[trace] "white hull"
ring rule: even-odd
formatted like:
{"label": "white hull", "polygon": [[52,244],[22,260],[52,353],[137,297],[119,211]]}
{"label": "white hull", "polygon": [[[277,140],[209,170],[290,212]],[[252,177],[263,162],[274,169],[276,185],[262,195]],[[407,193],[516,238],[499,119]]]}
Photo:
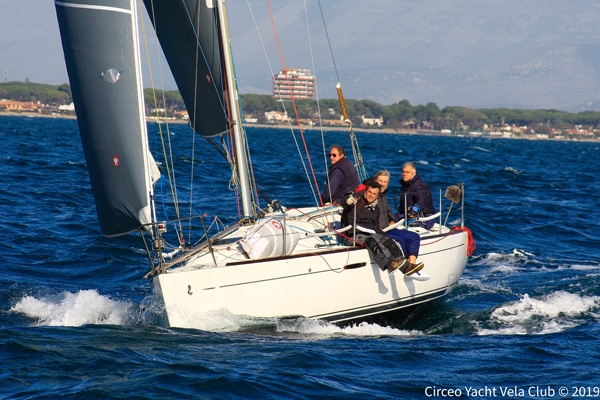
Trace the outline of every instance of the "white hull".
{"label": "white hull", "polygon": [[[450,292],[461,277],[467,262],[468,233],[464,232],[451,232],[446,228],[440,233],[437,225],[432,231],[422,235],[419,260],[425,264],[424,271],[431,279],[421,281],[405,276],[399,271],[393,274],[380,270],[365,248],[349,247],[318,237],[308,237],[300,240],[292,255],[259,260],[249,260],[235,243],[213,245],[213,254],[206,250],[183,266],[174,268],[154,277],[154,290],[164,303],[168,323],[171,327],[194,328],[207,312],[225,310],[233,314],[255,317],[303,317],[321,319],[339,323],[355,321],[376,315],[395,311],[439,298]],[[306,232],[311,232],[322,223],[306,218],[285,221],[289,224]],[[241,227],[227,236],[240,239],[248,228]]]}
{"label": "white hull", "polygon": [[[420,258],[430,279],[423,281],[381,271],[364,248],[346,246],[336,239],[337,232],[327,230],[339,224],[340,207],[296,209],[268,215],[270,219],[252,225],[250,219],[262,212],[253,185],[247,146],[233,65],[224,1],[185,1],[176,7],[167,0],[144,1],[166,56],[185,102],[194,130],[206,138],[231,134],[231,147],[223,150],[233,169],[230,182],[240,196],[241,212],[247,219],[192,249],[182,249],[175,260],[165,263],[164,248],[183,244],[182,228],[169,238],[163,236],[169,224],[183,221],[158,222],[153,185],[158,176],[148,145],[142,88],[135,0],[109,7],[99,0],[56,0],[56,6],[67,67],[100,223],[104,234],[114,237],[134,231],[148,232],[151,239],[145,243],[152,269],[146,276],[153,276],[155,293],[162,299],[170,327],[194,328],[207,312],[224,310],[233,314],[255,317],[308,317],[343,323],[402,309],[443,296],[453,288],[462,274],[467,261],[468,233],[452,232],[447,227],[421,232]],[[175,167],[171,164],[173,152],[165,159],[165,172],[175,194]],[[359,169],[364,165],[350,125],[354,161]],[[174,215],[178,201],[175,195],[165,200],[166,215]],[[339,82],[337,88],[344,120],[348,119]],[[188,226],[189,239],[202,234],[200,228]],[[264,228],[269,232],[246,236]],[[189,223],[201,216],[190,216]],[[190,149],[192,158],[196,158],[195,150]]]}

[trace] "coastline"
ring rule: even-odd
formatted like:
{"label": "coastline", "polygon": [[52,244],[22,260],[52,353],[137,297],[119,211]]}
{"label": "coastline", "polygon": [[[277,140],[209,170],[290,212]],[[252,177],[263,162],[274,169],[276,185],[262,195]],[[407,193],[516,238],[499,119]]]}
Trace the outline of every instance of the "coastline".
{"label": "coastline", "polygon": [[[424,135],[454,137],[480,137],[492,139],[540,140],[545,140],[571,142],[588,142],[595,143],[600,142],[600,139],[589,138],[569,137],[554,138],[546,137],[541,138],[534,135],[525,135],[508,137],[482,134],[472,135],[469,133],[443,133],[439,131],[433,131],[410,129],[374,128],[353,127],[353,131],[359,133],[390,134],[413,135]],[[0,116],[46,118],[76,119],[76,115],[54,114],[49,115],[29,112],[20,112],[0,111]],[[301,128],[306,131],[329,131],[344,132],[349,130],[349,127],[329,126],[308,126],[302,125]],[[245,126],[266,129],[287,129],[290,125],[247,123]],[[162,123],[177,124],[186,124],[189,122],[182,120],[168,119],[170,120],[161,120]],[[146,117],[147,123],[158,123],[159,119],[152,117]],[[292,128],[296,129],[299,127],[295,126]]]}

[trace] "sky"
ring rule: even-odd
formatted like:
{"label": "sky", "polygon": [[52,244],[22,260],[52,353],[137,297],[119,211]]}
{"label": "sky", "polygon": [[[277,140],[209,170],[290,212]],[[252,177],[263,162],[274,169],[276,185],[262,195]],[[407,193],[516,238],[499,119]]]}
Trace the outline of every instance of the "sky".
{"label": "sky", "polygon": [[[271,93],[271,70],[276,73],[285,66],[311,69],[317,75],[319,98],[336,98],[335,83],[340,80],[347,98],[372,100],[388,105],[407,99],[413,105],[435,102],[440,108],[447,106],[528,108],[532,109],[551,108],[569,111],[600,110],[600,18],[600,2],[588,0],[435,0],[423,1],[393,0],[320,0],[331,47],[330,51],[317,0],[270,0],[282,54],[278,54],[266,0],[227,0],[237,76],[241,93]],[[68,82],[53,0],[0,0],[0,71],[4,80],[59,84]],[[158,63],[159,57],[152,56],[152,70],[162,72],[153,79],[167,89],[176,89],[166,63]],[[258,39],[257,26],[266,49],[268,61]],[[161,54],[155,46],[151,54]]]}

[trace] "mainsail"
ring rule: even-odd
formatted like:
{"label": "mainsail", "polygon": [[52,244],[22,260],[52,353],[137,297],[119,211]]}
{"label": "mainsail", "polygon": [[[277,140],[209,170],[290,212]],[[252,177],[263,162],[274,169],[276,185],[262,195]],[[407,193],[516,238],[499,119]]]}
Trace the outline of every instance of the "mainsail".
{"label": "mainsail", "polygon": [[232,130],[235,150],[233,155],[237,176],[234,180],[239,182],[240,194],[244,216],[254,215],[254,204],[252,200],[245,144],[242,132],[240,111],[237,106],[238,98],[230,50],[226,23],[224,2],[212,0],[183,0],[175,2],[168,0],[143,0],[152,21],[158,38],[187,109],[191,127],[205,138],[223,134]]}
{"label": "mainsail", "polygon": [[157,169],[149,152],[147,137],[139,57],[135,0],[64,0],[55,2],[65,58],[83,146],[102,232],[106,235],[111,236],[128,233],[151,221],[152,176],[156,176]]}
{"label": "mainsail", "polygon": [[186,106],[192,128],[204,137],[209,137],[225,133],[228,127],[227,107],[224,95],[224,88],[222,64],[222,53],[220,45],[218,9],[212,0],[184,0],[175,2],[170,0],[143,0],[170,68]]}

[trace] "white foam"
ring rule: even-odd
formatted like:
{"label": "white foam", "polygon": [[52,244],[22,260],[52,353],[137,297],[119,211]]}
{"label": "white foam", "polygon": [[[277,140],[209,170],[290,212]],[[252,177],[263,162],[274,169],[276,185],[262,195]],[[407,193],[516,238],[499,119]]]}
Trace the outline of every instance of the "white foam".
{"label": "white foam", "polygon": [[295,332],[304,334],[327,335],[337,335],[360,336],[368,337],[373,336],[418,336],[423,334],[421,332],[412,330],[411,331],[388,327],[378,325],[364,322],[346,327],[340,327],[328,322],[302,318],[288,320],[282,320],[278,321],[277,328],[278,332]]}
{"label": "white foam", "polygon": [[590,271],[599,270],[600,268],[600,266],[598,265],[582,265],[575,264],[571,265],[570,269],[584,271]]}
{"label": "white foam", "polygon": [[[481,293],[495,293],[512,294],[512,289],[504,284],[505,283],[495,281],[489,283],[485,282],[475,279],[471,279],[467,277],[464,277],[459,280],[458,285],[468,287],[476,290]],[[473,293],[465,293],[464,297],[469,297],[473,296]]]}
{"label": "white foam", "polygon": [[259,318],[233,314],[225,310],[217,310],[213,311],[207,312],[194,316],[193,320],[188,320],[187,322],[191,328],[212,332],[235,332],[243,329],[247,329],[255,327],[272,326],[276,325],[276,320],[271,318]]}
{"label": "white foam", "polygon": [[41,326],[79,326],[87,324],[105,324],[120,325],[126,323],[132,306],[129,302],[116,301],[101,295],[95,290],[83,290],[76,293],[64,292],[60,294],[38,298],[31,296],[26,296],[13,306],[10,311],[22,313],[31,318],[37,319],[37,324]]}
{"label": "white foam", "polygon": [[[11,312],[19,313],[36,320],[36,326],[79,326],[90,324],[129,325],[138,320],[143,323],[162,325],[158,321],[162,312],[162,305],[156,304],[152,295],[146,298],[139,309],[129,302],[113,300],[106,296],[101,295],[95,290],[82,290],[76,293],[66,292],[50,296],[25,296],[10,309]],[[409,336],[422,335],[417,331],[409,331],[372,324],[364,323],[343,328],[327,322],[304,318],[285,319],[259,318],[233,314],[224,310],[220,310],[197,315],[193,321],[187,321],[193,329],[214,332],[232,332],[264,327],[281,332],[293,332],[312,335],[384,336]]]}
{"label": "white foam", "polygon": [[512,274],[521,269],[515,266],[502,264],[500,265],[494,266],[489,269],[489,272],[493,274],[494,273]]}
{"label": "white foam", "polygon": [[306,318],[286,318],[282,319],[270,318],[259,318],[233,314],[224,310],[206,312],[196,316],[193,321],[187,321],[193,329],[214,332],[233,332],[242,330],[251,331],[256,328],[268,328],[280,333],[297,333],[305,335],[326,336],[340,335],[355,336],[414,336],[423,334],[417,331],[410,331],[381,326],[376,324],[362,323],[343,328],[325,321]]}
{"label": "white foam", "polygon": [[519,170],[512,167],[504,167],[504,171],[511,172],[518,175],[523,173]]}
{"label": "white foam", "polygon": [[[504,274],[511,275],[517,272],[530,268],[531,264],[539,264],[539,261],[535,259],[535,255],[532,254],[519,249],[513,249],[512,253],[504,254],[491,252],[482,256],[478,259],[470,263],[470,267],[487,267],[485,268],[471,268],[467,269],[467,273],[475,273],[478,275],[483,275]],[[523,266],[527,263],[528,267]]]}
{"label": "white foam", "polygon": [[535,255],[524,250],[518,249],[513,249],[513,253],[511,253],[515,256],[518,256],[527,258],[531,257],[535,257]]}
{"label": "white foam", "polygon": [[478,333],[483,335],[492,334],[546,334],[564,331],[585,322],[583,318],[591,316],[597,319],[596,310],[600,305],[600,296],[584,296],[563,291],[558,291],[544,296],[540,299],[532,298],[527,294],[517,301],[505,304],[495,309],[490,316],[490,324],[499,326],[493,329],[480,329]]}

